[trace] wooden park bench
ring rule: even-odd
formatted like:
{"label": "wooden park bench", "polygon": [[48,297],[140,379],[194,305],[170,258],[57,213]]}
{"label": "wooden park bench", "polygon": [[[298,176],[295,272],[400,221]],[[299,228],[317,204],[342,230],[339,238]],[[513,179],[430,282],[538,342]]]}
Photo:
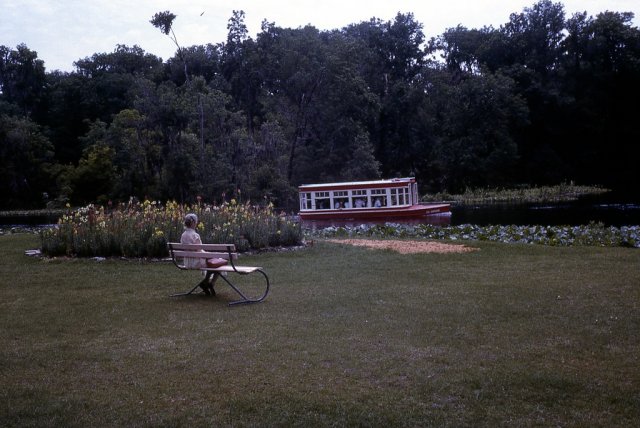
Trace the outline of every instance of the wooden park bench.
{"label": "wooden park bench", "polygon": [[[234,244],[193,244],[167,243],[169,252],[173,262],[180,270],[198,270],[204,272],[210,272],[217,273],[234,291],[240,295],[241,299],[228,304],[230,305],[254,303],[260,302],[266,298],[270,288],[269,278],[261,267],[241,266],[236,265],[235,262],[239,257]],[[266,286],[263,294],[259,297],[255,298],[249,297],[240,290],[237,285],[231,282],[227,274],[235,273],[242,275],[247,275],[255,272],[258,272],[265,277]],[[223,259],[227,260],[228,264],[216,267],[203,267],[189,268],[185,262],[185,258],[198,259],[204,260],[201,265],[205,265],[206,260],[213,259]],[[172,294],[171,297],[188,295],[192,294],[200,285],[199,283],[188,292]]]}

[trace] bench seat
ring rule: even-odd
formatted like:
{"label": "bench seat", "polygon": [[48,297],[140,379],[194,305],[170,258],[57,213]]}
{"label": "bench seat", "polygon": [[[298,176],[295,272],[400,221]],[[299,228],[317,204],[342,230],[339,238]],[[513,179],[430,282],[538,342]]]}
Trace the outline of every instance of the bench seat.
{"label": "bench seat", "polygon": [[[230,305],[262,302],[266,297],[270,288],[270,284],[269,279],[262,267],[248,266],[239,266],[234,263],[239,258],[234,244],[192,244],[168,243],[167,245],[172,260],[175,266],[182,270],[198,270],[209,273],[219,274],[218,277],[222,278],[233,290],[241,296],[241,299],[230,303]],[[232,283],[227,273],[236,273],[242,275],[246,275],[258,272],[265,278],[265,288],[263,294],[257,297],[249,297],[241,291],[237,284]],[[228,261],[228,264],[216,267],[201,267],[206,259],[224,259]],[[188,292],[172,294],[171,297],[188,295],[193,294],[199,286],[199,283]],[[188,267],[187,259],[195,259],[202,260],[202,262],[195,263],[195,267]]]}
{"label": "bench seat", "polygon": [[233,272],[241,274],[249,274],[263,269],[261,267],[241,266],[233,266],[225,265],[220,267],[212,268],[199,268],[203,271],[224,272]]}

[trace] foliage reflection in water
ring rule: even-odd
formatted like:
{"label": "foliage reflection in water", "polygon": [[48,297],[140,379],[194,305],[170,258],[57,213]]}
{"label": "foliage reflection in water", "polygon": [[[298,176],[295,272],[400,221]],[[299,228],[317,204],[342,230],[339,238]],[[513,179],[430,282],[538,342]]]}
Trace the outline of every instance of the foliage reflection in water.
{"label": "foliage reflection in water", "polygon": [[471,223],[484,226],[493,224],[504,225],[584,225],[592,223],[602,223],[608,226],[640,225],[640,204],[634,203],[593,203],[587,204],[579,202],[574,203],[521,205],[517,204],[461,206],[452,207],[452,215],[451,224],[455,225]]}

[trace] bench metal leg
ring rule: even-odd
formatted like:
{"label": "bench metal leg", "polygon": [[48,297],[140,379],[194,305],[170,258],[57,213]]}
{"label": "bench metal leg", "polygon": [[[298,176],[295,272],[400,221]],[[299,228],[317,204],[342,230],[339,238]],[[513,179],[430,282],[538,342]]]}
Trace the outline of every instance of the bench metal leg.
{"label": "bench metal leg", "polygon": [[[222,275],[216,274],[215,277],[219,277],[223,279],[241,298],[240,300],[230,302],[229,305],[231,306],[240,304],[244,304],[257,303],[263,301],[266,297],[270,289],[270,284],[269,279],[266,273],[261,270],[257,270],[264,278],[266,283],[266,287],[264,293],[260,297],[256,298],[252,298],[247,296],[234,284],[227,278],[227,275]],[[201,283],[197,283],[191,290],[187,292],[171,294],[170,297],[174,297],[183,296],[194,294],[194,291],[199,288]],[[242,273],[238,273],[241,275],[246,275],[248,274]],[[210,278],[208,274],[206,279]]]}
{"label": "bench metal leg", "polygon": [[196,289],[200,287],[200,284],[197,284],[197,285],[187,292],[171,294],[170,297],[184,296],[193,294],[193,293]]}
{"label": "bench metal leg", "polygon": [[270,288],[270,284],[269,279],[265,272],[261,270],[256,270],[264,276],[266,283],[266,287],[264,293],[260,297],[256,298],[252,298],[248,297],[225,276],[222,275],[221,278],[237,293],[243,298],[229,303],[229,307],[230,306],[241,304],[245,304],[256,303],[260,302],[265,299],[268,293]]}

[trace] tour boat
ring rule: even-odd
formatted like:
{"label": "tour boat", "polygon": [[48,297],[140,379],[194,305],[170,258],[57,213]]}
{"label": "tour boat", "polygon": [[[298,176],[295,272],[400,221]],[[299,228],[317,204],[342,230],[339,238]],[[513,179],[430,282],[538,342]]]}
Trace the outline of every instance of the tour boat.
{"label": "tour boat", "polygon": [[445,215],[450,214],[450,205],[445,203],[435,204],[419,204],[417,185],[414,177],[369,181],[299,185],[300,217],[304,220],[344,219],[418,218],[433,215]]}

